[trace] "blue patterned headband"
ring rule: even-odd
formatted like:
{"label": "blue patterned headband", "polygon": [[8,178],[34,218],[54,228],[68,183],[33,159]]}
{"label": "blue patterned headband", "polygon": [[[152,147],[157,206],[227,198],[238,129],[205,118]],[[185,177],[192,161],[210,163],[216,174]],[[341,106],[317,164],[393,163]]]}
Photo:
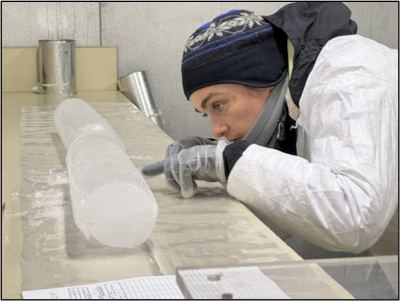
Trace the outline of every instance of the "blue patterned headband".
{"label": "blue patterned headband", "polygon": [[275,40],[273,28],[263,17],[246,10],[234,10],[218,16],[211,22],[205,24],[195,31],[186,43],[182,60],[182,80],[185,94],[188,99],[193,92],[204,87],[224,83],[231,83],[254,87],[267,87],[276,85],[286,73],[287,65],[285,49],[280,51]]}

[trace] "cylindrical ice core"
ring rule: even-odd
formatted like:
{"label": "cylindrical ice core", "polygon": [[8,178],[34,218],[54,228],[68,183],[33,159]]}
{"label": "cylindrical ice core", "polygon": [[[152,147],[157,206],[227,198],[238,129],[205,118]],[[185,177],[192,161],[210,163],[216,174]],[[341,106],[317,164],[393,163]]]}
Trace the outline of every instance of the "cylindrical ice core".
{"label": "cylindrical ice core", "polygon": [[104,118],[103,118],[86,102],[80,99],[75,98],[71,98],[63,101],[57,108],[54,114],[54,119],[56,127],[64,146],[68,151],[71,144],[76,140],[83,136],[98,132],[105,136],[110,137],[113,141],[124,149],[126,148],[120,139],[113,129]]}
{"label": "cylindrical ice core", "polygon": [[79,99],[67,99],[58,106],[54,114],[54,118],[57,130],[67,150],[67,156],[66,161],[70,184],[70,193],[74,219],[77,225],[87,238],[91,236],[107,246],[132,248],[146,241],[155,225],[156,221],[158,208],[152,192],[139,172],[126,154],[123,143],[112,128],[89,104]]}

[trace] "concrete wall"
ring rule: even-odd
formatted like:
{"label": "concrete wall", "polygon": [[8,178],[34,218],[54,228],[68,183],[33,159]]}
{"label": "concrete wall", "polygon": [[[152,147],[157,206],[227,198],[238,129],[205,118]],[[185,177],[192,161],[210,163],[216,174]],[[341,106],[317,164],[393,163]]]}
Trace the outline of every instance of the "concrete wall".
{"label": "concrete wall", "polygon": [[75,39],[78,46],[100,46],[100,25],[99,2],[2,2],[2,47],[38,47],[38,40],[45,39]]}
{"label": "concrete wall", "polygon": [[[2,47],[37,46],[39,39],[75,39],[78,46],[118,46],[118,77],[140,70],[146,71],[152,93],[157,107],[163,110],[166,122],[165,130],[172,138],[176,139],[191,135],[211,137],[212,133],[207,119],[201,117],[185,99],[181,85],[180,70],[181,56],[185,42],[196,29],[219,14],[229,10],[244,8],[266,16],[290,2],[186,2],[176,3],[160,2],[156,3],[148,2],[101,2],[2,2]],[[359,34],[373,39],[393,48],[398,48],[398,2],[345,2],[353,12],[353,18],[358,24]]]}

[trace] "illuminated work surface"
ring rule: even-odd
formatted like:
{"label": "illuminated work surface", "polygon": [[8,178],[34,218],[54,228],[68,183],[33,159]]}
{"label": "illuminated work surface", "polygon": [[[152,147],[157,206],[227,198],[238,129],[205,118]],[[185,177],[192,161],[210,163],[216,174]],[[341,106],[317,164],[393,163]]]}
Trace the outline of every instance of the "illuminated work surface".
{"label": "illuminated work surface", "polygon": [[[74,271],[74,281],[57,283],[57,278],[51,284],[55,286],[77,285],[142,276],[161,275],[174,275],[176,267],[195,266],[205,266],[227,264],[246,264],[279,261],[301,260],[301,258],[239,202],[230,197],[220,185],[215,183],[200,183],[199,193],[190,199],[184,199],[176,192],[166,186],[163,175],[146,179],[159,205],[159,212],[157,224],[146,244],[131,250],[125,249],[125,253],[134,252],[128,263],[117,256],[112,264],[103,265],[101,257],[94,263],[92,256],[76,258],[70,255],[69,261],[79,260],[80,269]],[[2,202],[7,204],[2,230],[2,298],[21,298],[21,277],[20,258],[23,245],[19,199],[15,194],[20,190],[21,180],[21,167],[19,138],[22,107],[54,106],[57,102],[50,97],[32,93],[2,93],[2,187]],[[130,156],[137,169],[163,158],[167,146],[172,142],[171,138],[149,120],[118,91],[94,91],[92,92],[79,92],[75,97],[83,99],[88,102],[129,104],[129,109],[135,111],[137,128],[116,129],[117,133],[127,133],[136,139],[133,150],[134,156]],[[29,277],[33,278],[40,272],[38,268]],[[48,287],[37,287],[41,277],[37,277],[35,289]],[[343,296],[348,297],[344,291]]]}
{"label": "illuminated work surface", "polygon": [[[231,265],[194,268],[186,267],[177,269],[177,283],[186,299],[221,299],[222,294],[229,294],[235,299],[273,299],[272,294],[275,293],[276,298],[283,298],[279,292],[280,290],[293,299],[321,299],[326,298],[333,299],[346,297],[340,293],[343,289],[340,284],[355,298],[364,300],[373,299],[398,299],[398,256],[391,256],[324,259],[265,263],[246,265]],[[338,284],[330,281],[328,286],[326,274],[330,275]],[[247,269],[247,277],[243,277],[244,269]],[[278,289],[274,286],[278,284]]]}

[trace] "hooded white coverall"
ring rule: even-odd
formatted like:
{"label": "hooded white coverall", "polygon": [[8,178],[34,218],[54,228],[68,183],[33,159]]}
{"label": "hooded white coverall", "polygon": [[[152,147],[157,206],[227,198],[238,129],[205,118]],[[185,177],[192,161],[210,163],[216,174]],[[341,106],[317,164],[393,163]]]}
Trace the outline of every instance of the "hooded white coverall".
{"label": "hooded white coverall", "polygon": [[249,146],[235,165],[228,178],[227,189],[230,194],[240,200],[282,238],[288,233],[296,235],[328,250],[359,253],[369,248],[374,255],[398,254],[398,67],[398,51],[358,35],[349,35],[332,39],[323,48],[309,76],[300,101],[300,115],[297,121],[297,156],[292,156],[273,149],[253,145]]}

